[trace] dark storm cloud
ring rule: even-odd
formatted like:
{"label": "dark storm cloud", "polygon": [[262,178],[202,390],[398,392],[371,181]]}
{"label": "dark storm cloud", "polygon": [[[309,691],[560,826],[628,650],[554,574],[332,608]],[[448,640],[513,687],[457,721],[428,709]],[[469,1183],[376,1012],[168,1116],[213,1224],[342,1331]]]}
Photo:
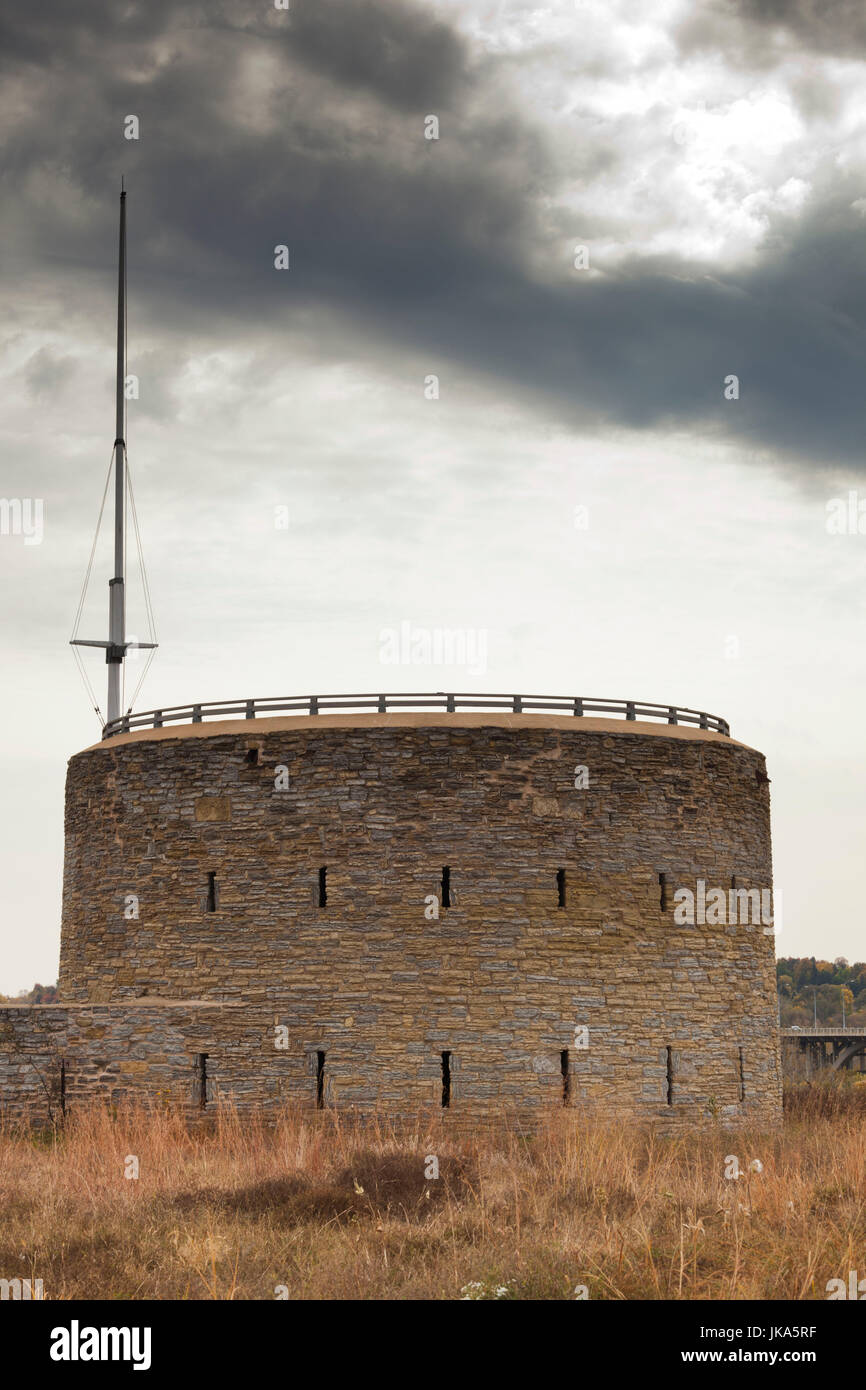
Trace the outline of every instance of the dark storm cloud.
{"label": "dark storm cloud", "polygon": [[737,8],[742,17],[769,28],[787,30],[810,49],[843,55],[866,50],[866,10],[861,0],[740,0]]}
{"label": "dark storm cloud", "polygon": [[468,48],[453,30],[418,7],[410,7],[393,0],[292,0],[290,11],[276,10],[272,4],[250,5],[233,0],[181,3],[176,0],[91,0],[84,11],[72,12],[67,0],[42,0],[38,6],[0,8],[0,64],[8,70],[15,63],[49,64],[58,70],[77,58],[101,56],[105,69],[112,58],[120,63],[119,77],[128,75],[127,60],[134,58],[133,47],[159,39],[224,31],[262,38],[281,46],[287,55],[338,82],[374,91],[378,98],[410,110],[429,100],[448,101],[469,76]]}
{"label": "dark storm cloud", "polygon": [[467,80],[469,59],[464,45],[451,29],[417,9],[399,8],[385,0],[369,0],[351,4],[312,3],[308,0],[295,6],[286,45],[304,64],[342,83],[364,87],[404,110],[418,111],[418,104],[449,102]]}
{"label": "dark storm cloud", "polygon": [[[865,222],[849,207],[861,190],[840,188],[746,271],[700,268],[678,260],[635,260],[600,278],[584,279],[565,262],[558,233],[570,218],[554,211],[562,172],[541,134],[506,102],[494,66],[475,63],[463,40],[417,9],[384,0],[294,0],[290,15],[241,5],[92,7],[86,27],[77,10],[53,2],[26,12],[10,37],[32,104],[7,133],[4,223],[20,269],[45,264],[53,275],[102,271],[114,261],[112,197],[120,168],[128,175],[137,293],[155,322],[204,336],[211,346],[247,340],[310,308],[347,315],[371,356],[405,346],[428,360],[447,391],[464,365],[498,380],[504,396],[529,392],[546,413],[566,420],[694,427],[800,455],[812,465],[861,462],[864,289],[861,251]],[[127,112],[141,115],[142,139],[126,144],[120,131]],[[432,110],[443,122],[440,142],[423,140],[423,118]],[[273,270],[273,247],[289,244],[292,270],[282,276]],[[732,372],[741,378],[741,400],[723,400],[723,379]],[[602,223],[582,227],[581,241],[606,234]]]}
{"label": "dark storm cloud", "polygon": [[854,57],[866,53],[866,8],[861,0],[707,0],[691,7],[676,29],[676,37],[684,51],[727,51],[747,67],[767,67],[775,65],[781,56],[792,51]]}

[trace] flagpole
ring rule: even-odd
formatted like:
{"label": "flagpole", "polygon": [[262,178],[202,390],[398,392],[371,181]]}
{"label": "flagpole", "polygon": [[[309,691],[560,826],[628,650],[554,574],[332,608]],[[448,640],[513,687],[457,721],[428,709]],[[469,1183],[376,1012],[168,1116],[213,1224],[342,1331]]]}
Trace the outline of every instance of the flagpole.
{"label": "flagpole", "polygon": [[114,550],[114,575],[109,581],[109,627],[108,640],[78,638],[77,632],[87,586],[86,578],[73,635],[70,645],[104,649],[108,670],[107,716],[103,729],[122,719],[122,679],[126,654],[129,648],[154,650],[158,644],[154,641],[142,642],[126,640],[125,631],[125,516],[128,475],[125,434],[126,328],[126,194],[122,180],[120,199],[117,322],[116,398],[116,417],[113,456],[115,483]]}
{"label": "flagpole", "polygon": [[105,652],[108,666],[107,720],[111,721],[121,716],[121,686],[125,646],[125,539],[124,535],[126,490],[124,397],[125,379],[126,296],[126,192],[121,188],[120,202],[118,281],[116,394],[116,424],[114,448],[115,475],[114,576],[110,581],[109,622],[109,644]]}

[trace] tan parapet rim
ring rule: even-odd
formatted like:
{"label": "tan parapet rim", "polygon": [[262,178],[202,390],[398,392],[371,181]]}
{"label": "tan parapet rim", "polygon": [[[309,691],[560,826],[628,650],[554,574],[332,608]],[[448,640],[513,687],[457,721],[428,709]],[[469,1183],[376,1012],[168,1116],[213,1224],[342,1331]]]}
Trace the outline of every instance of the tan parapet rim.
{"label": "tan parapet rim", "polygon": [[183,722],[159,728],[141,729],[102,740],[81,751],[108,750],[131,743],[238,735],[254,736],[265,733],[315,729],[414,728],[443,727],[471,728],[492,727],[516,730],[537,728],[630,736],[636,735],[718,743],[756,753],[751,747],[716,731],[687,725],[604,717],[525,713],[489,712],[404,711],[395,713],[291,715],[203,721],[199,723]]}

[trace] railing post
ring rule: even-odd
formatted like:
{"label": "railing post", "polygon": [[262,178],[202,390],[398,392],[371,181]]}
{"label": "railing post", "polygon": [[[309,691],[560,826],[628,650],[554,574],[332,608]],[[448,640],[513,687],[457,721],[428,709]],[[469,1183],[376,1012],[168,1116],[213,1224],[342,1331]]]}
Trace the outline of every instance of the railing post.
{"label": "railing post", "polygon": [[155,728],[159,728],[163,727],[163,719],[162,710],[154,711],[153,726]]}
{"label": "railing post", "polygon": [[627,720],[636,720],[635,705],[635,701],[626,701],[626,716]]}
{"label": "railing post", "polygon": [[309,713],[312,715],[318,715],[318,697],[311,695],[309,703]]}
{"label": "railing post", "polygon": [[378,696],[378,713],[386,713],[387,711],[386,697],[383,693]]}
{"label": "railing post", "polygon": [[252,720],[255,716],[255,700],[247,700],[246,703],[245,717]]}
{"label": "railing post", "polygon": [[574,715],[581,717],[583,716],[583,699],[577,696],[574,700]]}
{"label": "railing post", "polygon": [[455,713],[455,698],[453,693],[446,695],[446,712]]}
{"label": "railing post", "polygon": [[668,714],[668,723],[676,725],[678,722],[676,707],[669,707]]}
{"label": "railing post", "polygon": [[709,727],[706,713],[701,712],[699,720],[699,727],[702,729],[706,729]]}
{"label": "railing post", "polygon": [[201,705],[197,704],[192,707],[192,718],[191,722],[202,722]]}
{"label": "railing post", "polygon": [[516,694],[513,698],[513,712],[517,713],[522,712],[522,697]]}

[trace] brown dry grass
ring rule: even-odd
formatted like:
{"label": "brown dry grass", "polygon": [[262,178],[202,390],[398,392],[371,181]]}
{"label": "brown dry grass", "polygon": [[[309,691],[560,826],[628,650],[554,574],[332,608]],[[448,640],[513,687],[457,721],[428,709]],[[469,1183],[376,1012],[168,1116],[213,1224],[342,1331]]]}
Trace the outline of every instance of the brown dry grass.
{"label": "brown dry grass", "polygon": [[[460,1133],[440,1119],[397,1125],[291,1111],[267,1123],[222,1110],[207,1127],[191,1126],[171,1108],[82,1109],[56,1134],[10,1129],[0,1133],[0,1277],[42,1278],[46,1298],[177,1299],[272,1299],[281,1284],[292,1299],[455,1299],[469,1283],[524,1299],[572,1298],[578,1284],[594,1299],[825,1298],[826,1280],[866,1268],[866,1085],[812,1086],[791,1094],[782,1133],[711,1128],[674,1138],[560,1113],[532,1137],[507,1129]],[[724,1176],[726,1155],[760,1160],[763,1168],[731,1182]],[[424,1180],[427,1154],[439,1158],[440,1178]],[[124,1178],[126,1155],[139,1158],[140,1178]]]}

